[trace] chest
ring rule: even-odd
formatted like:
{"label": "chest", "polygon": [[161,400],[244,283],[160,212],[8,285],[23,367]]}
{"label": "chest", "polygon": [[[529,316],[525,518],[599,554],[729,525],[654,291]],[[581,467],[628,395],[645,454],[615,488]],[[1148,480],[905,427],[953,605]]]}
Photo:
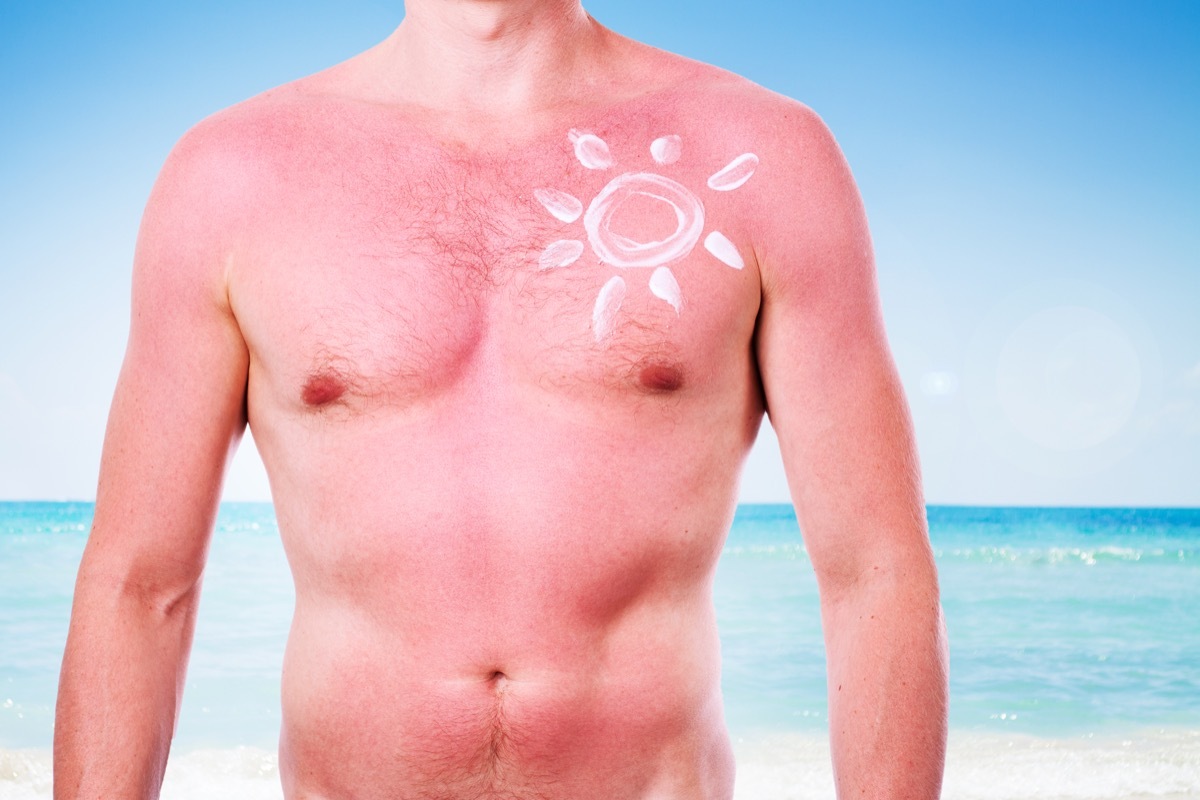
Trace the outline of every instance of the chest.
{"label": "chest", "polygon": [[583,396],[667,396],[711,387],[723,368],[746,358],[758,302],[758,284],[742,212],[727,190],[710,188],[714,165],[752,173],[754,166],[736,146],[715,157],[711,147],[702,147],[696,164],[683,163],[682,137],[651,137],[638,131],[606,136],[570,129],[505,157],[471,158],[428,144],[387,144],[375,139],[319,148],[283,172],[239,261],[235,303],[256,369],[252,382],[295,410],[409,404],[461,385],[483,359],[491,361],[491,376],[552,391]]}

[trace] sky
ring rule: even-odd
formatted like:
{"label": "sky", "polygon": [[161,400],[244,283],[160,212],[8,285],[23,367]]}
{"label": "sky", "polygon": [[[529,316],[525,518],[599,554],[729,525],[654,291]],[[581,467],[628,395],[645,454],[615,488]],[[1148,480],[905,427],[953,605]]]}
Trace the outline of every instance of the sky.
{"label": "sky", "polygon": [[[928,501],[934,504],[1200,506],[1200,40],[1200,2],[1060,0],[810,2],[666,0],[592,0],[584,5],[602,24],[650,44],[729,69],[814,107],[834,131],[855,173],[871,222],[888,333],[915,420]],[[128,330],[130,262],[141,210],[164,156],[189,126],[227,105],[342,60],[385,38],[404,15],[400,1],[61,2],[5,2],[0,11],[0,499],[93,499],[104,425]],[[747,502],[787,502],[787,488],[774,437],[765,427],[743,475],[741,498]],[[230,470],[226,499],[269,499],[266,475],[248,438]]]}

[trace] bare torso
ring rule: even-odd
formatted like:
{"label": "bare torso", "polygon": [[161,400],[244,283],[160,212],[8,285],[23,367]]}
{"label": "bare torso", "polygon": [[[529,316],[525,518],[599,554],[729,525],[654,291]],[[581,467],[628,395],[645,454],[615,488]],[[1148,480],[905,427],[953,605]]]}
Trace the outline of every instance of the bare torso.
{"label": "bare torso", "polygon": [[[303,85],[251,102],[214,126],[230,128],[256,199],[228,265],[230,301],[250,355],[247,416],[268,471],[298,598],[284,669],[281,763],[291,798],[729,798],[734,767],[722,715],[711,579],[733,511],[739,469],[764,411],[751,344],[761,296],[749,225],[755,182],[709,188],[709,177],[755,147],[732,111],[705,93],[704,81],[729,89],[730,77],[707,69],[692,76],[701,82],[563,110],[515,130],[477,131],[473,144],[449,140],[416,111],[361,102]],[[640,173],[669,177],[701,204],[699,220],[687,197],[631,193],[594,235],[621,246],[674,239],[678,251],[632,268],[603,263],[580,218],[561,220],[542,201],[559,189],[588,206],[617,176]],[[583,144],[582,159],[572,142],[583,132],[608,143],[612,166]],[[714,230],[730,241],[745,264],[703,244]]]}
{"label": "bare torso", "polygon": [[296,609],[284,665],[280,771],[288,800],[730,800],[734,769],[723,717],[711,582],[734,508],[739,470],[768,406],[820,591],[829,675],[830,731],[839,796],[938,797],[946,731],[946,647],[911,426],[884,332],[866,218],[846,162],[825,126],[810,110],[729,74],[644,47],[599,28],[576,0],[407,1],[405,21],[387,41],[339,66],[231,108],[196,126],[176,147],[155,184],[137,240],[129,343],[109,418],[92,529],[80,567],[55,711],[55,798],[158,797],[181,696],[205,560],[230,451],[249,423],[266,466],[296,587]]}

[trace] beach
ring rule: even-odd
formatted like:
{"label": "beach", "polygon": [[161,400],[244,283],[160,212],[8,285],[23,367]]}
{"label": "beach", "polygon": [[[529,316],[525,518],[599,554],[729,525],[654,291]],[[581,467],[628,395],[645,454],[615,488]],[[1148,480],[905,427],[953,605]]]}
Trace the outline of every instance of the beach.
{"label": "beach", "polygon": [[[949,800],[1012,800],[1016,798],[1071,800],[1180,800],[1200,795],[1200,736],[1195,731],[1171,733],[1149,731],[1124,740],[1087,738],[1070,741],[1032,737],[953,733],[950,740],[943,796]],[[780,734],[737,742],[738,773],[735,800],[803,800],[834,797],[833,779],[826,738],[811,734]],[[173,755],[164,783],[163,800],[208,800],[212,798],[238,798],[242,800],[281,800],[275,752],[244,746],[221,750],[201,748]],[[51,797],[50,756],[48,750],[0,750],[0,796],[6,800],[32,800]]]}
{"label": "beach", "polygon": [[[982,800],[1200,797],[1200,522],[1200,510],[1057,509],[930,507],[929,516],[951,643],[951,734],[944,797]],[[738,800],[833,797],[817,590],[790,506],[742,506],[720,561],[714,595],[721,629],[726,713],[738,760]],[[223,505],[210,557],[184,702],[163,798],[280,798],[274,745],[278,731],[279,673],[292,605],[292,587],[271,508],[263,503]],[[87,503],[0,503],[0,562],[7,579],[0,583],[0,800],[50,797],[50,754],[54,696],[74,576],[92,512]]]}

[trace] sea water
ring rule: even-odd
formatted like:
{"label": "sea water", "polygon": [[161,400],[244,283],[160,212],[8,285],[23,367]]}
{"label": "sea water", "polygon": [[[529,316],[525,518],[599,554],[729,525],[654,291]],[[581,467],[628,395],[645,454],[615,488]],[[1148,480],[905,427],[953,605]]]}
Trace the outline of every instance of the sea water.
{"label": "sea water", "polygon": [[[1041,509],[931,507],[929,517],[951,645],[951,735],[945,798],[1200,798],[1200,510]],[[739,763],[738,797],[749,800],[833,797],[819,597],[794,514],[790,506],[742,506],[719,563],[715,594],[721,632],[725,705]],[[279,676],[294,594],[270,505],[229,503],[221,508],[209,561],[181,716],[164,798],[280,798],[275,748],[279,723]],[[93,511],[82,503],[0,503],[0,798],[49,798],[53,705],[74,577]]]}

